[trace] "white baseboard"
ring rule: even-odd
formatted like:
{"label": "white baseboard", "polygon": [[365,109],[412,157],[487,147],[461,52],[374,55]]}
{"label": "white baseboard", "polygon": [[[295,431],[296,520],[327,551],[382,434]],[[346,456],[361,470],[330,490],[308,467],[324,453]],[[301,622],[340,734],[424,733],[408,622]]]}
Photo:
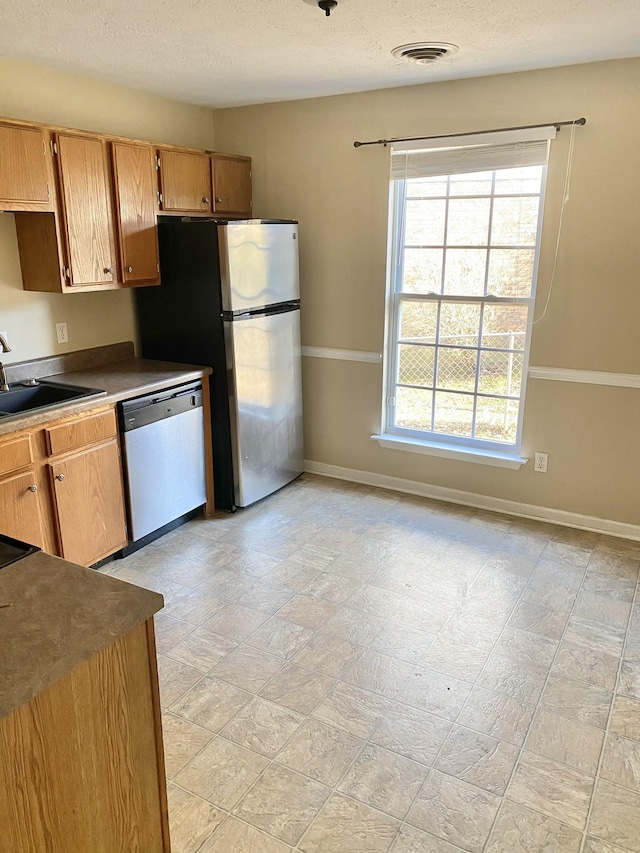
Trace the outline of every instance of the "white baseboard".
{"label": "white baseboard", "polygon": [[305,471],[315,474],[439,500],[536,520],[543,521],[633,540],[640,540],[640,526],[556,509],[528,504],[400,478],[307,460],[305,460]]}

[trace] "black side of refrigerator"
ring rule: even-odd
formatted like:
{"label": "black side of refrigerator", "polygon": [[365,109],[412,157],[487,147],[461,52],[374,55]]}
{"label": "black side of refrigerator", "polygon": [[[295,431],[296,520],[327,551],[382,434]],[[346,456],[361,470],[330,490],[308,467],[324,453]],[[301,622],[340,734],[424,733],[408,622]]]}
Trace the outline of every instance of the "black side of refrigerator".
{"label": "black side of refrigerator", "polygon": [[235,510],[228,384],[222,315],[217,223],[210,220],[183,220],[166,218],[158,223],[160,254],[161,285],[134,289],[142,357],[213,367],[213,375],[210,379],[211,413],[214,471],[215,503],[218,509]]}

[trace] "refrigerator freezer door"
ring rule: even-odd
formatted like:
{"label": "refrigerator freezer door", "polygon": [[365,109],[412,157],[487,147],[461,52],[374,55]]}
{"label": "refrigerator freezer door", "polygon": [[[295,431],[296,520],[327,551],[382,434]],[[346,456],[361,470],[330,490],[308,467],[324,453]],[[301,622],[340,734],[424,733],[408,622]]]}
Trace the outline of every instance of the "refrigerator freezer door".
{"label": "refrigerator freezer door", "polygon": [[234,223],[230,222],[219,226],[219,245],[223,311],[237,313],[270,305],[299,299],[298,256],[297,224],[282,223],[274,224],[247,221]]}
{"label": "refrigerator freezer door", "polygon": [[233,374],[230,384],[230,406],[236,506],[245,507],[286,485],[303,472],[302,410],[299,309],[288,312],[225,322],[225,339],[227,350],[227,363]]}

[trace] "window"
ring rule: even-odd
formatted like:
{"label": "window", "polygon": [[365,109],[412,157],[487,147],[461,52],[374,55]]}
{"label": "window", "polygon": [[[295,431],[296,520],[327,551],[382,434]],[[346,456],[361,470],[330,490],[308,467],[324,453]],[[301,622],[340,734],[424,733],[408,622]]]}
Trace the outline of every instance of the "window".
{"label": "window", "polygon": [[390,218],[390,284],[386,362],[387,381],[384,434],[444,446],[506,455],[519,453],[527,366],[539,248],[548,145],[547,140],[393,152]]}

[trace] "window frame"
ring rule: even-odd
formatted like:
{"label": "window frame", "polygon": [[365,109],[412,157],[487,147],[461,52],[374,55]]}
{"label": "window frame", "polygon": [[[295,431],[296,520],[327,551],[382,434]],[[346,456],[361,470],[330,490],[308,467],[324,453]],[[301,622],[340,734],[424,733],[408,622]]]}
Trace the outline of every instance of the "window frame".
{"label": "window frame", "polygon": [[[385,333],[383,367],[382,435],[374,436],[386,447],[393,446],[394,439],[398,440],[398,448],[408,450],[414,443],[418,450],[449,456],[456,449],[475,461],[481,461],[484,453],[489,460],[502,456],[512,460],[519,457],[521,451],[528,373],[541,249],[549,153],[548,149],[546,162],[540,166],[541,174],[537,225],[534,251],[530,295],[525,297],[467,296],[453,296],[442,293],[430,295],[402,292],[404,270],[407,190],[407,179],[389,181],[387,298],[385,309]],[[482,335],[482,322],[485,305],[517,304],[527,306],[527,319],[522,356],[523,361],[520,394],[507,399],[517,400],[519,406],[515,442],[491,440],[395,425],[396,394],[400,349],[400,310],[403,303],[408,301],[437,303],[440,307],[443,303],[481,304],[481,315],[478,345],[470,348],[478,353],[474,391],[467,394],[474,399],[473,425],[475,426],[476,400],[485,397],[496,399],[495,395],[479,393],[480,361]],[[433,384],[437,391],[437,357],[439,346],[439,322],[434,346],[435,354]],[[494,177],[490,197],[492,201],[496,198]],[[516,193],[518,197],[532,194]],[[451,198],[448,185],[447,199]]]}

